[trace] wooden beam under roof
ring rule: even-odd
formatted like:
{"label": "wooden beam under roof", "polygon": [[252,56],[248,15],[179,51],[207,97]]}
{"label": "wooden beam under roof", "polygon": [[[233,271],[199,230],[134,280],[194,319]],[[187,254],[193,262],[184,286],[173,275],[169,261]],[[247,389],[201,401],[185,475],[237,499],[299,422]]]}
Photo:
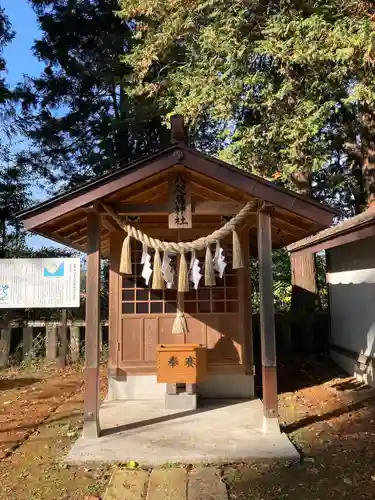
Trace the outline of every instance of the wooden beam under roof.
{"label": "wooden beam under roof", "polygon": [[303,234],[306,234],[306,231],[305,231],[299,227],[295,226],[280,219],[274,216],[272,216],[272,226],[276,229],[286,233],[292,236],[297,238],[301,238]]}
{"label": "wooden beam under roof", "polygon": [[[196,215],[236,215],[247,203],[224,200],[225,201],[198,201],[192,204],[192,212]],[[156,215],[167,215],[169,212],[169,203],[155,204],[146,204],[142,203],[132,204],[111,202],[113,203],[105,203],[109,206],[120,216],[131,215],[147,215],[151,214]],[[101,213],[106,213],[104,209],[101,209]]]}
{"label": "wooden beam under roof", "polygon": [[117,230],[121,229],[115,221],[111,218],[110,217],[103,214],[101,214],[101,224],[107,231],[112,232],[119,231]]}

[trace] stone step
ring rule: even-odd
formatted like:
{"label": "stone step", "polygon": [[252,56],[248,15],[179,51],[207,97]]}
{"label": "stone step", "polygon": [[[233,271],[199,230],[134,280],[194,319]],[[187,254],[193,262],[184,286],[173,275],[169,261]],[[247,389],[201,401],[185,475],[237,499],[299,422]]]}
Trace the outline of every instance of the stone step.
{"label": "stone step", "polygon": [[228,500],[228,496],[226,486],[222,480],[219,469],[215,467],[204,467],[206,468],[193,469],[189,474],[188,479],[187,500]]}
{"label": "stone step", "polygon": [[125,470],[118,470],[113,473],[105,494],[103,500],[143,500],[145,497],[149,476],[149,472],[141,470],[137,471]]}
{"label": "stone step", "polygon": [[220,476],[220,470],[215,467],[208,467],[193,469],[188,474],[185,468],[176,467],[168,469],[156,469],[152,470],[151,474],[145,471],[116,470],[113,474],[105,494],[103,500],[145,500],[187,500],[228,500],[228,496],[226,487]]}
{"label": "stone step", "polygon": [[150,476],[146,500],[186,500],[187,484],[187,471],[183,468],[172,468],[168,469],[153,469]]}

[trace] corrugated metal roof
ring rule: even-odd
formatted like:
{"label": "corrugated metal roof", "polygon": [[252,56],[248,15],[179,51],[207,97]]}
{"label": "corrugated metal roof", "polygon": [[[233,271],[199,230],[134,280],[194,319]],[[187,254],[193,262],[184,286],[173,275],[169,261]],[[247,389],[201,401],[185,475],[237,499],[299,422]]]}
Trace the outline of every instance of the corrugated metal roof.
{"label": "corrugated metal roof", "polygon": [[305,238],[288,246],[287,249],[290,252],[294,252],[311,246],[315,244],[330,240],[344,233],[350,233],[366,225],[371,225],[375,220],[375,205],[372,205],[365,211],[351,218],[345,220],[332,227],[323,230],[314,235]]}

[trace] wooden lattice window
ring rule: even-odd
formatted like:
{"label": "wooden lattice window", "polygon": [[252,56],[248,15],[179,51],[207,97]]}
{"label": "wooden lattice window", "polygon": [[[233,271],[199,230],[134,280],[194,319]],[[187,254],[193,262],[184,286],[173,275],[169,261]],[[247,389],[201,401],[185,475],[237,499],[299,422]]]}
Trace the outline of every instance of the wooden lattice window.
{"label": "wooden lattice window", "polygon": [[[156,290],[151,290],[152,276],[148,287],[142,277],[141,248],[137,246],[132,252],[132,275],[122,276],[122,314],[172,314],[176,313],[177,297],[177,286],[175,283],[172,289]],[[184,294],[184,309],[187,314],[208,313],[233,313],[238,312],[238,295],[236,271],[232,269],[232,259],[231,252],[228,248],[225,253],[228,264],[222,279],[216,276],[216,287],[204,287],[204,276],[197,291],[193,288],[193,284],[189,282],[190,290]],[[204,252],[197,255],[203,267],[204,259]],[[172,265],[177,268],[176,258],[172,258]]]}
{"label": "wooden lattice window", "polygon": [[166,290],[151,290],[152,276],[151,277],[149,286],[146,285],[144,279],[141,275],[143,266],[141,263],[142,247],[134,244],[132,251],[132,275],[123,276],[122,281],[122,314],[160,314],[176,312],[177,294],[177,289]]}
{"label": "wooden lattice window", "polygon": [[[216,285],[212,287],[208,287],[204,286],[204,277],[202,277],[198,290],[194,290],[192,283],[190,281],[190,290],[184,294],[184,309],[186,313],[194,314],[197,313],[229,313],[238,312],[238,292],[236,271],[232,269],[232,258],[231,249],[226,249],[224,253],[228,264],[225,270],[222,280],[216,274]],[[197,257],[201,262],[203,269],[204,258],[204,252],[198,252]],[[202,274],[205,272],[202,268]]]}

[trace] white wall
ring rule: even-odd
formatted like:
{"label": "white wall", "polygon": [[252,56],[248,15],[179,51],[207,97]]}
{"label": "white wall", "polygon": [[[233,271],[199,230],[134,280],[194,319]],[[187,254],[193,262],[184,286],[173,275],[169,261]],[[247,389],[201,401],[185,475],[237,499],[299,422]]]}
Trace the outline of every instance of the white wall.
{"label": "white wall", "polygon": [[331,327],[331,343],[359,354],[375,357],[375,238],[373,237],[337,247],[328,251],[328,267],[327,280],[329,284]]}

